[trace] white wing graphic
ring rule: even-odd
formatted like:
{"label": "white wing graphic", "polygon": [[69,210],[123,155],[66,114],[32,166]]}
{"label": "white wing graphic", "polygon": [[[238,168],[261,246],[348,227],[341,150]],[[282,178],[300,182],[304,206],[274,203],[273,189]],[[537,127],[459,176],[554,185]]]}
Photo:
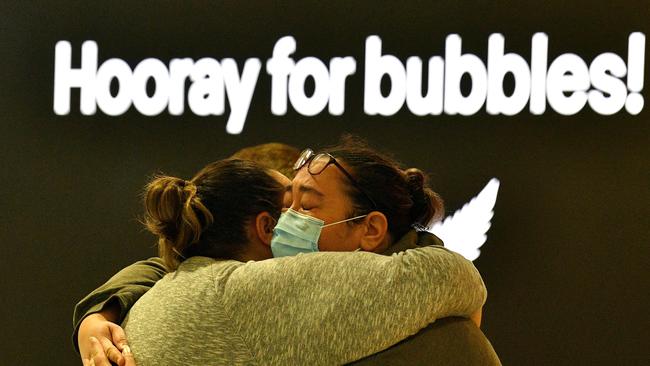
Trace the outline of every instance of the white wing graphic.
{"label": "white wing graphic", "polygon": [[493,177],[486,185],[479,194],[452,215],[447,217],[444,221],[435,223],[426,230],[441,238],[444,241],[445,247],[462,255],[467,259],[472,261],[479,257],[480,253],[479,249],[485,242],[487,238],[486,234],[491,225],[491,220],[494,214],[493,210],[497,197],[500,181]]}

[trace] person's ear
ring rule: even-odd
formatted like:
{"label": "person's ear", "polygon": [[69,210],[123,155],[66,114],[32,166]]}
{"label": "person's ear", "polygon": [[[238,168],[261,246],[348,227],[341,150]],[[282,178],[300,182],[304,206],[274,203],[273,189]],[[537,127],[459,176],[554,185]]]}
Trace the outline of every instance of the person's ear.
{"label": "person's ear", "polygon": [[360,240],[360,245],[362,250],[370,252],[382,252],[387,248],[388,232],[388,222],[386,216],[382,213],[377,211],[373,211],[364,219],[365,230]]}
{"label": "person's ear", "polygon": [[261,212],[256,216],[255,221],[255,228],[256,234],[262,243],[270,246],[273,234],[273,230],[277,222],[277,220],[271,216],[268,212]]}

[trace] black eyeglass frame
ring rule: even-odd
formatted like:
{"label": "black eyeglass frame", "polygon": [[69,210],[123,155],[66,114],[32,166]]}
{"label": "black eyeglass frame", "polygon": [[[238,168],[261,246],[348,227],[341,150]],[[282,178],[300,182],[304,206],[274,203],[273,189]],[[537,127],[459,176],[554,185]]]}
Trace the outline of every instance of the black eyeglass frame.
{"label": "black eyeglass frame", "polygon": [[[307,169],[310,175],[320,175],[329,165],[334,164],[349,180],[356,189],[363,194],[366,199],[372,204],[374,210],[378,210],[378,206],[368,193],[367,193],[347,170],[329,153],[323,153],[315,154],[313,150],[309,148],[303,150],[293,167],[293,171],[297,171],[307,164]],[[312,171],[312,162],[318,160],[321,156],[325,156],[329,158],[328,162],[324,164],[322,168],[318,171]]]}

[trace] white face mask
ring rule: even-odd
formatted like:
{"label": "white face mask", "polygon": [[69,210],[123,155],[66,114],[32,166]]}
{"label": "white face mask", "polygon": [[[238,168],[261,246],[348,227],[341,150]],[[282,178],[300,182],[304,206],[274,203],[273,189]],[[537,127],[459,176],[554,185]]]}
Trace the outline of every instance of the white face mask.
{"label": "white face mask", "polygon": [[318,242],[322,228],[362,218],[367,216],[367,214],[335,222],[325,225],[324,221],[301,213],[291,209],[282,213],[274,229],[271,243],[271,247],[274,257],[292,256],[301,253],[319,252]]}

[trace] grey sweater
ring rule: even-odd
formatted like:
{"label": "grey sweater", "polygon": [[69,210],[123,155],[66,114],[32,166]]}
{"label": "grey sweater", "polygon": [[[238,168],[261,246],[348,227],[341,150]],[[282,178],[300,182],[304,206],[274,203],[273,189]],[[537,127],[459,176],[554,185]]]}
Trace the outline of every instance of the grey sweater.
{"label": "grey sweater", "polygon": [[386,256],[362,252],[351,253],[323,252],[244,263],[232,260],[218,260],[202,257],[193,257],[183,262],[177,271],[166,275],[134,305],[123,324],[138,366],[158,365],[291,364],[327,365],[347,363],[383,350],[413,334],[438,318],[450,316],[467,316],[482,306],[486,298],[486,290],[478,272],[472,264],[459,255],[437,246],[429,246]]}

